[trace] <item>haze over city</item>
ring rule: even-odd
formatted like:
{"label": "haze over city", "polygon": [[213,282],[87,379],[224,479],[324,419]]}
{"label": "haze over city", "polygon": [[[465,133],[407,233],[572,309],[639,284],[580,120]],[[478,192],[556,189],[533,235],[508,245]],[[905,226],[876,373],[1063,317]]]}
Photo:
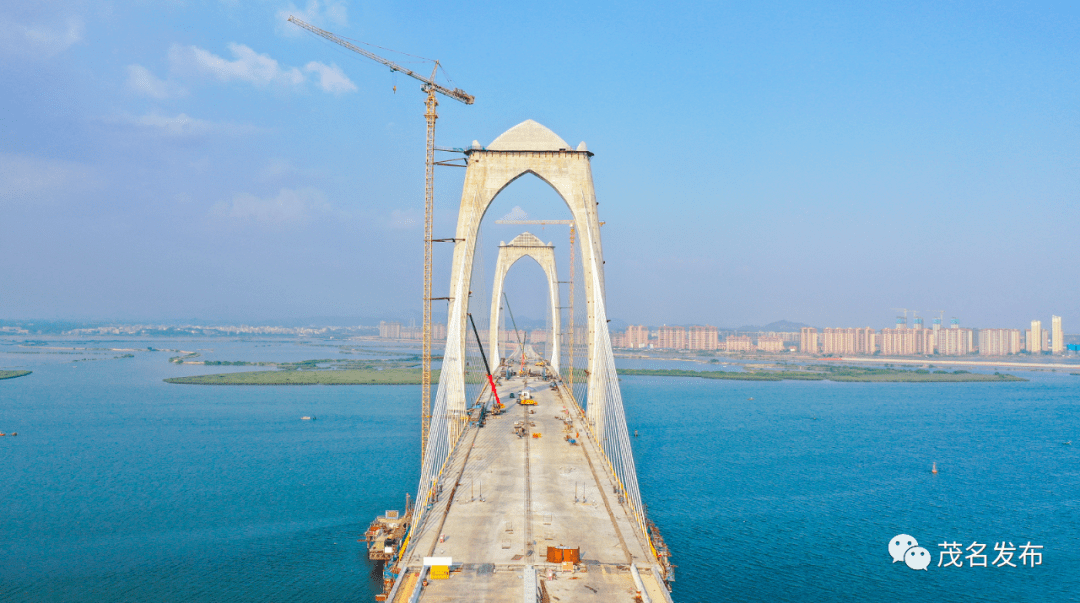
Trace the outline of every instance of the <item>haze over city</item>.
{"label": "haze over city", "polygon": [[[8,6],[0,20],[0,111],[0,210],[5,226],[0,242],[0,318],[271,320],[418,314],[421,296],[424,100],[415,82],[286,24],[290,13],[350,38],[441,61],[451,79],[477,97],[473,107],[442,100],[436,140],[443,147],[483,144],[525,118],[535,118],[574,145],[583,139],[591,150],[602,221],[611,317],[636,324],[762,325],[782,319],[819,326],[891,326],[896,306],[959,317],[964,325],[1016,328],[1061,314],[1069,332],[1078,322],[1078,124],[1077,6],[1071,4],[1007,5],[912,3],[894,7],[785,3],[748,6],[675,3],[658,12],[652,3],[583,4],[279,2],[166,3],[37,2]],[[534,218],[566,218],[566,208],[546,184],[522,179],[500,196],[487,215],[486,243],[512,238],[522,229],[489,223],[518,207]],[[464,170],[442,168],[436,175],[436,235],[451,236]],[[512,271],[506,288],[523,315],[543,316],[539,267]],[[449,252],[438,249],[435,294],[445,295]],[[537,235],[565,248],[565,231],[550,227]]]}

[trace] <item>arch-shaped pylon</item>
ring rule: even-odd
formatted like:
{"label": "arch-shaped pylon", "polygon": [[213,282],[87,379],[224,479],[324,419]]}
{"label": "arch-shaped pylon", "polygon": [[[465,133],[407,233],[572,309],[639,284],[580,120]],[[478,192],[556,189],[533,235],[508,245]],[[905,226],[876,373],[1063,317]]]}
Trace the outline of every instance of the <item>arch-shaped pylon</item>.
{"label": "arch-shaped pylon", "polygon": [[437,495],[436,482],[467,424],[465,383],[467,322],[470,290],[478,232],[485,213],[496,196],[514,180],[529,173],[548,183],[560,196],[571,210],[580,247],[586,303],[587,331],[587,427],[593,435],[636,518],[641,535],[648,537],[608,330],[600,227],[590,165],[591,154],[582,141],[574,150],[550,130],[530,119],[503,133],[485,149],[475,142],[466,152],[468,162],[456,231],[450,286],[446,345],[428,436],[417,499],[420,522],[427,506],[419,501],[432,501]]}
{"label": "arch-shaped pylon", "polygon": [[515,237],[509,244],[501,244],[496,265],[494,284],[492,290],[492,302],[490,320],[490,344],[491,356],[495,365],[499,364],[502,357],[499,342],[499,326],[502,296],[506,274],[515,263],[526,257],[530,257],[540,265],[547,277],[551,311],[552,339],[552,353],[548,363],[555,372],[559,373],[561,348],[560,343],[560,292],[554,253],[554,246],[544,243],[534,235],[527,231]]}
{"label": "arch-shaped pylon", "polygon": [[[467,152],[468,162],[457,225],[451,276],[446,349],[443,358],[438,390],[433,410],[433,418],[440,405],[449,416],[449,440],[454,441],[460,432],[466,407],[464,375],[469,286],[473,270],[477,236],[482,219],[495,197],[512,182],[527,174],[532,174],[550,185],[566,203],[573,216],[580,243],[586,299],[588,367],[596,366],[597,337],[609,337],[606,324],[598,326],[594,320],[596,304],[603,304],[603,263],[595,196],[590,165],[591,155],[583,142],[575,150],[549,129],[532,120],[527,120],[505,132],[484,149],[477,142]],[[595,372],[590,370],[589,391],[602,391],[604,387]],[[597,415],[594,420],[601,421],[603,415]],[[590,404],[590,417],[594,410]]]}

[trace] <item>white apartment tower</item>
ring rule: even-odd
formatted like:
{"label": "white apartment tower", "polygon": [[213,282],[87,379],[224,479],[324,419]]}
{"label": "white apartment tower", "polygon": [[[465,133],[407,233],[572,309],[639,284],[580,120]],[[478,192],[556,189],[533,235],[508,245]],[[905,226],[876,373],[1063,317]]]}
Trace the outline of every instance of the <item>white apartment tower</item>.
{"label": "white apartment tower", "polygon": [[1051,343],[1051,350],[1053,354],[1060,354],[1064,353],[1064,345],[1062,325],[1060,316],[1052,316]]}
{"label": "white apartment tower", "polygon": [[1041,326],[1041,321],[1033,320],[1031,323],[1031,327],[1027,334],[1027,351],[1030,353],[1041,353],[1042,351],[1043,332]]}
{"label": "white apartment tower", "polygon": [[810,327],[802,327],[800,334],[800,352],[804,353],[817,354],[818,352],[818,332],[816,328]]}

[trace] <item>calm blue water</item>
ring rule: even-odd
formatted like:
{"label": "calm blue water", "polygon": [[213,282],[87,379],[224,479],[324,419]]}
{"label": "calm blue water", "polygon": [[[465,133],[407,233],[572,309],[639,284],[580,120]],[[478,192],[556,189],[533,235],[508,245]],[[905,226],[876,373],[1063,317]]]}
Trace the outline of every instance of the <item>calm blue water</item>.
{"label": "calm blue water", "polygon": [[[674,552],[678,570],[675,594],[678,601],[1076,601],[1080,586],[1080,377],[1038,372],[1029,383],[985,384],[875,384],[812,382],[761,383],[673,378],[626,377],[621,380],[631,430],[642,433],[634,442],[643,497]],[[938,568],[939,542],[959,542],[965,548],[976,541],[986,545],[992,563],[994,542],[1043,545],[1043,565],[1019,567]],[[898,533],[910,534],[935,556],[926,573],[892,563],[886,544]]]}
{"label": "calm blue water", "polygon": [[[840,384],[824,382],[743,382],[627,377],[621,381],[631,429],[641,432],[634,442],[643,497],[674,552],[678,566],[675,601],[1077,601],[1080,576],[1080,378],[1058,373],[1033,373],[1028,384]],[[164,384],[165,377],[208,372],[209,367],[169,365],[170,352],[137,352],[135,358],[116,359],[117,352],[36,351],[0,340],[0,367],[34,369],[32,376],[0,382],[0,431],[20,433],[0,441],[0,601],[371,601],[376,586],[358,536],[373,516],[386,508],[400,508],[418,477],[418,387],[201,387]],[[293,360],[333,357],[332,349],[270,341],[195,340],[166,343],[160,340],[48,341],[53,346],[203,349],[208,360]],[[1043,545],[1043,565],[1036,567],[938,568],[938,542],[987,543],[1002,541]],[[886,542],[901,531],[914,535],[935,557],[928,572],[891,563]]]}
{"label": "calm blue water", "polygon": [[[403,508],[405,493],[416,490],[419,450],[418,387],[206,387],[167,385],[162,378],[207,370],[168,364],[171,353],[137,353],[136,358],[114,359],[112,352],[95,361],[57,363],[55,357],[5,355],[5,369],[20,359],[33,375],[0,382],[0,431],[18,431],[18,438],[0,437],[0,601],[372,601],[376,586],[359,536],[374,516],[388,508]],[[316,415],[317,421],[300,421],[303,415]]]}

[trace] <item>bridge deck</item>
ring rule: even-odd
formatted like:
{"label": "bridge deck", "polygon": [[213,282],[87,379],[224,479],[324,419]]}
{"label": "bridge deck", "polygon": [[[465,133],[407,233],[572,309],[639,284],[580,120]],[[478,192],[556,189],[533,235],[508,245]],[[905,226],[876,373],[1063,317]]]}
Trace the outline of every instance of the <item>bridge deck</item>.
{"label": "bridge deck", "polygon": [[[441,500],[433,507],[414,536],[416,542],[404,564],[412,572],[420,571],[425,556],[450,557],[463,568],[446,580],[430,580],[419,601],[523,601],[523,584],[531,570],[537,572],[537,583],[560,601],[634,601],[637,591],[629,564],[637,566],[649,600],[660,602],[670,599],[652,571],[656,561],[637,529],[629,511],[614,492],[614,482],[598,450],[582,427],[584,420],[573,404],[564,402],[560,393],[549,389],[546,383],[533,380],[536,406],[509,405],[504,415],[489,418],[485,428],[469,427],[443,473]],[[545,561],[548,546],[580,549],[581,562],[575,572],[562,572],[560,564]],[[525,384],[518,378],[498,386],[505,404],[508,393],[520,391]],[[540,433],[540,438],[516,436],[513,424],[530,420],[529,433]],[[574,421],[569,433],[577,436],[578,446],[564,440],[566,413]],[[395,600],[406,601],[414,594],[401,587]]]}

